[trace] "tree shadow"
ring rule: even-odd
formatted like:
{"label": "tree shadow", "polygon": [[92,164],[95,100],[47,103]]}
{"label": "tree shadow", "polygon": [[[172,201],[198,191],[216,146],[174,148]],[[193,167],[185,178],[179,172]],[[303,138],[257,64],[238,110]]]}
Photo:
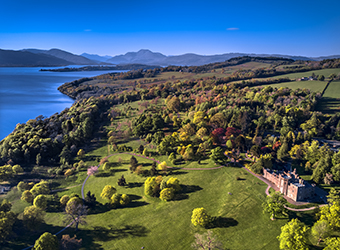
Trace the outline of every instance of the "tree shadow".
{"label": "tree shadow", "polygon": [[110,169],[110,173],[122,172],[129,171],[127,169]]}
{"label": "tree shadow", "polygon": [[235,219],[231,218],[229,218],[218,216],[213,218],[212,221],[209,226],[205,227],[208,229],[219,228],[225,228],[235,226],[239,225],[238,224],[238,223]]}
{"label": "tree shadow", "polygon": [[122,227],[118,228],[113,225],[109,225],[106,227],[96,226],[86,235],[96,241],[104,241],[102,242],[110,241],[116,239],[120,239],[128,237],[146,237],[147,235],[150,231],[146,227],[139,225],[126,225]]}
{"label": "tree shadow", "polygon": [[98,173],[97,173],[93,176],[98,177],[108,177],[112,175],[110,172],[100,172]]}
{"label": "tree shadow", "polygon": [[202,190],[203,188],[200,187],[196,185],[179,185],[181,186],[181,190],[177,193],[176,192],[175,196],[173,200],[177,201],[182,200],[188,199],[189,197],[189,195],[187,194]]}
{"label": "tree shadow", "polygon": [[124,187],[128,188],[134,188],[143,186],[143,182],[130,182],[126,184],[128,185]]}
{"label": "tree shadow", "polygon": [[176,175],[174,176],[178,175],[182,175],[187,174],[189,173],[186,171],[180,171],[180,170],[179,168],[174,170],[179,170],[179,171],[175,171],[170,170],[168,174],[169,175]]}

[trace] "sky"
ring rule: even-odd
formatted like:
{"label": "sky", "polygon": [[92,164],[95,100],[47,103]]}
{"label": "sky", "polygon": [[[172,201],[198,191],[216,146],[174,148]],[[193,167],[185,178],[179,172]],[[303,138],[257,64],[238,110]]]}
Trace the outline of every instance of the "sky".
{"label": "sky", "polygon": [[193,53],[205,55],[219,54],[235,52],[246,53],[256,53],[315,56],[340,55],[340,0],[307,1],[303,0],[269,1],[265,0],[221,1],[212,0],[206,1],[180,1],[174,0],[170,1],[160,0],[155,1],[103,0],[61,0],[55,1],[43,0],[0,0],[0,48],[16,50],[27,48],[49,49],[57,48],[77,54],[86,53],[112,56],[142,49],[148,49],[168,55],[177,55],[187,53]]}

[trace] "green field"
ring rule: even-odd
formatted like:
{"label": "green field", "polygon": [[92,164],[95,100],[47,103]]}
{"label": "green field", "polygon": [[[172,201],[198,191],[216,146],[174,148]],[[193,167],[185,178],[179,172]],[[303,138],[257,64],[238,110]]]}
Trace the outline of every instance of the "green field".
{"label": "green field", "polygon": [[[291,89],[309,89],[313,92],[322,92],[325,87],[327,83],[326,81],[293,81],[291,82],[286,82],[275,84],[271,84],[269,85],[276,88],[287,87]],[[264,86],[269,86],[267,85],[261,85]]]}
{"label": "green field", "polygon": [[329,85],[324,94],[322,98],[321,102],[318,107],[318,110],[322,111],[326,113],[335,113],[340,112],[340,81],[332,81]]}
{"label": "green field", "polygon": [[304,77],[308,77],[312,75],[313,73],[316,75],[324,75],[326,79],[327,78],[330,77],[328,76],[334,73],[337,75],[340,73],[340,69],[338,68],[334,68],[336,69],[326,69],[314,70],[305,72],[297,73],[286,74],[273,77],[274,78],[278,78],[287,77],[291,79],[296,79]]}

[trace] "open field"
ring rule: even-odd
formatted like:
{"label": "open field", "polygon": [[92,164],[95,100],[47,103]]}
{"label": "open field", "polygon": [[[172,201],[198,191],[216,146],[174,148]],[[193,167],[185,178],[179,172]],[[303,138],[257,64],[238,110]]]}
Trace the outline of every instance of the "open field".
{"label": "open field", "polygon": [[326,113],[331,113],[329,114],[340,112],[340,81],[332,81],[329,85],[325,92],[319,105],[318,106],[318,110],[319,110]]}
{"label": "open field", "polygon": [[334,73],[338,75],[340,73],[340,69],[338,68],[334,68],[336,69],[326,69],[314,70],[305,72],[297,73],[286,74],[273,77],[274,78],[278,78],[287,77],[291,79],[296,79],[304,77],[308,77],[312,75],[313,73],[316,75],[324,75],[326,79],[332,74]]}
{"label": "open field", "polygon": [[[297,89],[309,89],[314,92],[319,92],[321,93],[325,87],[327,83],[327,81],[293,81],[291,82],[286,82],[275,84],[270,84],[269,86],[271,86],[276,88],[287,87],[294,90]],[[262,85],[264,87],[268,85]]]}

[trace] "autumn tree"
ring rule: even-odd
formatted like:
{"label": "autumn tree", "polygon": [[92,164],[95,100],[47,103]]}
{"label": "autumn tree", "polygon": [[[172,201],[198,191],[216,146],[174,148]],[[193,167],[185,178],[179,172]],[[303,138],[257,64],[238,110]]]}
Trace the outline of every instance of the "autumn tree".
{"label": "autumn tree", "polygon": [[75,234],[72,238],[68,235],[62,235],[62,237],[60,241],[61,249],[62,250],[75,250],[80,248],[82,244],[82,239],[76,239],[76,235]]}
{"label": "autumn tree", "polygon": [[331,238],[327,238],[325,242],[326,242],[326,248],[325,246],[324,250],[339,250],[340,248],[340,237],[329,237]]}
{"label": "autumn tree", "polygon": [[168,201],[173,199],[174,198],[174,194],[175,190],[172,188],[165,188],[161,190],[160,195],[160,199],[164,201]]}

